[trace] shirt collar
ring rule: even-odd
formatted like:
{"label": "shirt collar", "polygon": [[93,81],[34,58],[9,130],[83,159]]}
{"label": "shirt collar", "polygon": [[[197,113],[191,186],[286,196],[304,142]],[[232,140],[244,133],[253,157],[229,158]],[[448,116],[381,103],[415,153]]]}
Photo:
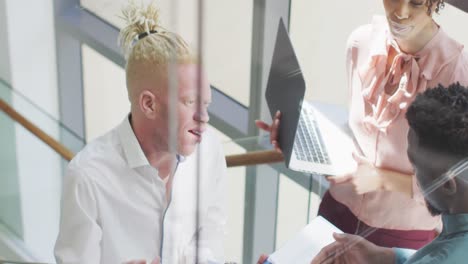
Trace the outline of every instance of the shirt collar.
{"label": "shirt collar", "polygon": [[439,27],[438,31],[435,35],[426,45],[422,50],[415,54],[415,57],[419,59],[419,65],[425,65],[421,74],[423,76],[428,80],[430,80],[440,72],[442,68],[446,66],[446,65],[459,57],[463,50],[463,45],[448,36],[443,29]]}
{"label": "shirt collar", "polygon": [[[440,26],[437,32],[421,51],[416,54],[412,55],[401,52],[395,40],[390,32],[387,19],[382,16],[374,16],[372,26],[371,38],[368,44],[370,57],[368,62],[364,62],[358,69],[360,79],[363,87],[362,92],[365,101],[372,106],[372,112],[366,114],[364,121],[366,128],[371,130],[376,128],[385,133],[388,127],[393,123],[414,99],[418,93],[427,89],[427,82],[439,74],[443,67],[457,58],[462,51],[463,47],[444,33]],[[398,54],[395,56],[390,69],[389,75],[385,75],[388,55],[390,47],[394,47]],[[398,87],[392,95],[385,98],[384,87],[384,82],[388,82]]]}
{"label": "shirt collar", "polygon": [[468,232],[468,214],[443,214],[442,216],[443,228],[442,235],[449,235],[455,233],[466,231]]}
{"label": "shirt collar", "polygon": [[[430,80],[439,73],[442,68],[454,59],[456,59],[463,50],[463,45],[449,37],[442,28],[438,26],[439,28],[437,32],[424,48],[414,55],[408,55],[418,59],[418,64],[424,69],[419,74],[424,76],[426,80]],[[372,23],[373,25],[372,39],[370,43],[370,56],[375,60],[381,56],[387,57],[389,47],[393,46],[400,52],[395,40],[392,36],[389,29],[387,19],[383,16],[374,16]],[[373,65],[377,64],[376,60]],[[381,61],[387,61],[382,59]]]}
{"label": "shirt collar", "polygon": [[131,126],[130,121],[130,116],[129,114],[117,128],[118,133],[125,156],[128,164],[130,168],[135,168],[150,165],[139,143]]}

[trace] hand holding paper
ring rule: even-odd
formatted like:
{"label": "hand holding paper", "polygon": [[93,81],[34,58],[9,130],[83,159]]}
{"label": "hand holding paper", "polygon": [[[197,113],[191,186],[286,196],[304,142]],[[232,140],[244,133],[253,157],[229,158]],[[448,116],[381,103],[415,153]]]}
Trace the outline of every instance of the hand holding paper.
{"label": "hand holding paper", "polygon": [[336,241],[323,248],[316,257],[312,260],[311,264],[334,264],[332,263],[349,264],[353,263],[368,264],[376,263],[385,264],[391,264],[395,263],[395,257],[392,249],[376,246],[376,245],[357,235],[345,234],[338,234],[332,234]]}
{"label": "hand holding paper", "polygon": [[309,264],[312,259],[319,253],[322,248],[331,243],[334,242],[333,233],[342,233],[338,228],[333,225],[324,218],[320,216],[317,216],[291,240],[290,240],[278,250],[271,255],[269,257],[267,261],[274,264]]}

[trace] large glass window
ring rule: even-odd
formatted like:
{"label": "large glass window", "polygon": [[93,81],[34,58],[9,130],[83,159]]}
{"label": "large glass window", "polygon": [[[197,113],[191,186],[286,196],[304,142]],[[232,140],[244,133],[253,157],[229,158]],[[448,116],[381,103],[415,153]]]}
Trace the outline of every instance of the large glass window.
{"label": "large glass window", "polygon": [[[357,27],[371,22],[373,15],[384,15],[382,0],[341,1],[335,0],[279,0],[265,1],[265,21],[253,17],[255,4],[255,14],[262,15],[256,7],[262,1],[242,0],[204,0],[204,10],[200,13],[198,0],[157,0],[163,26],[182,35],[196,51],[199,44],[198,18],[203,17],[203,48],[202,55],[211,85],[245,106],[250,105],[251,60],[252,48],[263,44],[264,57],[268,57],[267,50],[274,42],[252,43],[252,29],[266,35],[277,30],[268,21],[277,15],[275,7],[291,4],[289,16],[291,37],[307,84],[306,99],[346,105],[349,100],[345,67],[345,47],[348,36]],[[59,85],[63,86],[64,75],[81,77],[82,68],[85,138],[89,141],[105,133],[120,123],[130,110],[127,94],[124,69],[111,60],[120,61],[109,41],[125,23],[119,16],[122,8],[129,0],[72,0],[77,5],[70,11],[64,0],[47,0],[46,12],[37,12],[37,8],[29,9],[41,14],[40,19],[29,19],[40,22],[45,18],[51,18],[54,11],[66,6],[55,14],[56,28],[49,19],[37,32],[53,28],[57,31],[43,35],[56,35],[58,39],[47,39],[59,49],[57,61],[54,56],[55,46],[49,48],[53,53],[36,52],[43,46],[35,42],[33,53],[47,56],[50,60],[38,59],[44,67],[32,67],[31,56],[25,56],[20,46],[11,44],[24,32],[3,27],[6,34],[0,34],[0,53],[7,59],[0,67],[2,78],[14,83],[29,99],[39,95],[42,103],[58,114],[68,111],[54,111],[67,103],[56,104],[55,69],[59,70]],[[0,112],[0,124],[3,136],[0,141],[0,167],[5,177],[0,179],[0,232],[2,236],[11,237],[24,244],[25,252],[43,262],[54,262],[53,249],[59,226],[59,218],[62,166],[66,162],[41,141]],[[228,231],[225,241],[226,260],[249,263],[243,254],[249,255],[250,248],[258,249],[266,239],[261,235],[274,233],[274,243],[277,249],[305,226],[317,213],[321,195],[325,190],[312,183],[309,189],[291,178],[287,170],[277,169],[288,175],[280,174],[278,183],[274,177],[280,172],[262,169],[248,170],[250,178],[246,178],[246,167],[228,168]],[[435,19],[450,36],[468,47],[468,35],[460,25],[468,24],[468,15],[447,4],[440,15],[434,15]],[[69,137],[60,125],[46,121],[39,114],[24,112],[25,106],[19,101],[11,100],[14,107],[53,137],[61,139]],[[270,199],[275,206],[269,222],[259,220],[257,212],[265,213],[265,201],[272,197],[251,188],[262,181],[252,180],[271,176],[274,181],[274,199]],[[223,143],[225,155],[244,153],[246,144],[237,143],[215,128],[209,127],[215,130]],[[90,19],[96,23],[94,16],[88,16],[88,11],[97,16],[104,32],[112,34],[90,34],[100,32],[82,21]],[[10,18],[5,24],[22,26],[22,15],[6,12]],[[218,128],[228,133],[230,119],[221,116],[227,111],[218,111],[221,121]],[[255,218],[244,215],[251,202],[255,208]],[[15,0],[10,0],[8,10],[22,10]],[[20,78],[18,73],[28,73],[27,69],[34,69],[30,78]],[[251,225],[261,231],[251,236],[246,231]],[[63,60],[70,52],[75,54],[70,60]],[[77,85],[67,87],[81,88],[81,82],[71,82]],[[271,226],[276,228],[263,230],[260,225]],[[138,3],[148,3],[153,0],[134,0]],[[258,193],[249,201],[251,191]],[[34,80],[34,85],[30,85],[24,80]],[[68,65],[78,62],[81,68]],[[271,254],[272,247],[262,252]],[[288,9],[283,8],[280,14],[286,14]],[[3,250],[0,255],[10,257]],[[53,64],[59,60],[58,68]],[[81,144],[81,138],[74,139]]]}
{"label": "large glass window", "polygon": [[[241,103],[248,106],[249,102],[251,44],[252,34],[252,24],[253,1],[208,0],[204,2],[203,19],[203,58],[211,84]],[[160,9],[161,24],[170,30],[181,34],[192,46],[196,50],[199,42],[198,19],[198,0],[185,0],[181,1],[167,0],[161,0],[157,2]],[[127,3],[127,0],[81,0],[81,5],[101,18],[119,28],[124,27],[124,21],[119,17],[123,6]],[[177,10],[173,14],[171,10]]]}

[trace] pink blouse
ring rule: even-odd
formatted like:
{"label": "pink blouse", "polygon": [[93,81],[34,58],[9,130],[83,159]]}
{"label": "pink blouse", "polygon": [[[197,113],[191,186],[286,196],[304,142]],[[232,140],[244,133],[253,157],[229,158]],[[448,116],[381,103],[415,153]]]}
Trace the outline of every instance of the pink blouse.
{"label": "pink blouse", "polygon": [[[375,16],[371,25],[361,26],[352,33],[348,41],[347,52],[348,83],[351,91],[351,103],[349,123],[358,143],[364,154],[376,167],[395,171],[410,175],[414,172],[406,154],[408,125],[405,115],[406,110],[417,94],[440,84],[448,85],[457,81],[464,85],[468,85],[468,56],[463,51],[463,46],[451,38],[440,28],[433,38],[421,51],[414,55],[405,54],[401,51],[389,32],[386,17]],[[349,183],[339,184],[330,187],[330,193],[338,201],[346,205],[360,220],[373,227],[403,230],[430,230],[438,226],[440,219],[429,214],[413,176],[413,198],[397,192],[379,191],[358,195]],[[387,76],[385,72],[388,50],[392,45],[398,53]],[[392,95],[385,94],[384,87],[387,82],[399,86]]]}

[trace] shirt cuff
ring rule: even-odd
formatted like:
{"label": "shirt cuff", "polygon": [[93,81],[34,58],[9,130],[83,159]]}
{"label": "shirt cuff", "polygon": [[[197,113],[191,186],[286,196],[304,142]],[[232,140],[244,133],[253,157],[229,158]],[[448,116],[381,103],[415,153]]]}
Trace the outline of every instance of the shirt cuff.
{"label": "shirt cuff", "polygon": [[395,264],[402,264],[406,262],[406,261],[417,251],[412,249],[398,248],[393,248],[393,250],[395,254]]}

